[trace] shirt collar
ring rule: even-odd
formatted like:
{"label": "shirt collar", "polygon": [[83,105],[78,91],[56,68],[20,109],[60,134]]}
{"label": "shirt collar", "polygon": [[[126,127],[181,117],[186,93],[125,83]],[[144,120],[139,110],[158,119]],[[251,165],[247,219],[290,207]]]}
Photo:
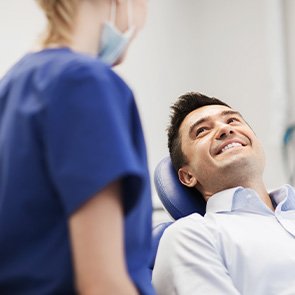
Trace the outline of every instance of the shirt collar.
{"label": "shirt collar", "polygon": [[279,210],[282,211],[295,210],[295,189],[291,186],[286,184],[280,188],[273,191],[270,194],[271,199],[276,203]]}
{"label": "shirt collar", "polygon": [[206,213],[213,212],[215,213],[220,212],[224,212],[231,211],[232,209],[233,202],[234,196],[235,196],[237,191],[242,190],[243,190],[243,187],[235,187],[233,188],[227,189],[214,194],[208,199],[206,207]]}
{"label": "shirt collar", "polygon": [[[206,213],[229,212],[240,207],[244,207],[245,203],[245,196],[250,192],[255,193],[253,190],[244,188],[240,186],[238,187],[230,188],[214,194],[208,199],[206,207]],[[285,185],[280,188],[271,192],[270,191],[270,196],[275,203],[277,204],[280,211],[295,210],[295,189],[289,185]],[[258,202],[261,199],[256,198]]]}

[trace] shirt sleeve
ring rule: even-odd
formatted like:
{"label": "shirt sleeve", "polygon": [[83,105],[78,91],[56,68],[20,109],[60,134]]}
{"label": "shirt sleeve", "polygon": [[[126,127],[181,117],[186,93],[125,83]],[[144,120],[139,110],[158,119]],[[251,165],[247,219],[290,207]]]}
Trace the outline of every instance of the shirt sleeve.
{"label": "shirt sleeve", "polygon": [[156,290],[159,295],[171,295],[175,294],[180,295],[208,294],[213,295],[225,294],[230,295],[236,295],[240,294],[233,284],[221,257],[214,244],[213,236],[206,228],[203,221],[203,217],[196,214],[182,219],[169,227],[165,232],[160,242],[153,273],[153,284]]}
{"label": "shirt sleeve", "polygon": [[118,82],[118,77],[109,70],[96,72],[86,67],[76,66],[68,69],[61,74],[58,80],[46,94],[48,98],[48,104],[45,111],[44,130],[47,166],[54,186],[67,214],[69,215],[91,197],[113,181],[122,180],[122,193],[124,208],[126,213],[134,206],[141,187],[144,176],[131,136],[132,129],[130,115],[130,106],[133,101],[132,93],[122,81]]}

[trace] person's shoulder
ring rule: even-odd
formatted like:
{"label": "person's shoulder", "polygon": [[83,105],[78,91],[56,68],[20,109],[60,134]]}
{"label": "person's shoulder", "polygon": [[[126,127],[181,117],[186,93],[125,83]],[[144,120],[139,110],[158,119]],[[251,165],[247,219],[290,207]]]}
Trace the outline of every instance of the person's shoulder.
{"label": "person's shoulder", "polygon": [[177,220],[169,227],[170,229],[179,230],[183,228],[190,227],[191,225],[195,225],[196,223],[201,224],[205,223],[204,222],[204,217],[201,215],[197,213],[194,213],[187,216],[181,218]]}
{"label": "person's shoulder", "polygon": [[110,66],[104,63],[100,59],[84,54],[77,53],[75,52],[71,52],[71,55],[68,56],[67,73],[75,74],[81,77],[86,76],[91,77],[97,81],[104,83],[110,83],[121,84],[121,86],[128,88],[127,84],[124,81]]}
{"label": "person's shoulder", "polygon": [[44,106],[53,105],[72,101],[72,96],[87,97],[87,100],[80,99],[79,102],[83,101],[87,102],[95,100],[97,106],[99,105],[125,103],[133,100],[133,94],[131,90],[123,80],[107,65],[102,62],[97,58],[76,52],[66,48],[65,49],[47,50],[35,53],[27,57],[26,62],[37,66],[27,66],[31,68],[31,80],[38,92],[42,94]]}
{"label": "person's shoulder", "polygon": [[34,63],[30,62],[30,64],[36,64],[35,71],[37,80],[41,80],[44,86],[50,86],[45,83],[49,81],[55,84],[60,84],[67,81],[80,83],[86,81],[90,84],[105,86],[112,86],[116,85],[121,88],[129,89],[126,84],[110,67],[102,62],[97,58],[84,54],[73,51],[67,48],[59,48],[55,49],[46,49],[28,56],[27,61],[31,59]]}
{"label": "person's shoulder", "polygon": [[197,246],[201,248],[209,248],[215,251],[218,247],[218,243],[214,235],[210,230],[204,217],[197,213],[194,213],[186,217],[180,219],[175,222],[165,230],[160,241],[159,252],[162,253],[166,251],[165,249],[169,249],[169,253],[179,253],[183,251],[187,252],[194,251],[195,247]]}
{"label": "person's shoulder", "polygon": [[195,235],[206,235],[208,231],[206,221],[203,216],[197,213],[194,213],[179,219],[166,229],[163,235],[167,239],[174,239],[178,237],[181,239],[182,237],[187,236],[189,237]]}
{"label": "person's shoulder", "polygon": [[64,59],[63,71],[67,76],[81,78],[85,77],[92,78],[98,81],[105,83],[116,82],[120,82],[123,84],[125,84],[123,80],[107,65],[102,62],[97,58],[83,54],[71,51],[67,55],[65,61]]}

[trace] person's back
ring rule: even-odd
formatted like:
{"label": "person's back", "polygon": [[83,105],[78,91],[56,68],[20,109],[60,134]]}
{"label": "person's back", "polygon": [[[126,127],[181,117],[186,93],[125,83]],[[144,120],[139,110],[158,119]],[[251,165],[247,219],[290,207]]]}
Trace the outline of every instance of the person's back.
{"label": "person's back", "polygon": [[[76,168],[75,157],[83,157],[83,147],[73,147],[71,140],[86,130],[79,130],[80,126],[85,127],[80,116],[75,116],[75,108],[91,106],[97,111],[96,116],[103,117],[108,108],[107,103],[113,108],[118,109],[119,123],[122,129],[128,129],[134,136],[130,152],[140,153],[140,149],[144,144],[141,140],[142,136],[136,136],[134,128],[139,128],[136,110],[131,92],[120,78],[102,63],[81,55],[71,52],[67,49],[49,49],[44,51],[27,55],[15,66],[1,82],[0,87],[1,114],[0,141],[0,177],[1,181],[0,228],[0,290],[3,295],[7,289],[12,294],[25,294],[27,288],[31,291],[27,294],[51,294],[60,292],[69,293],[74,292],[73,288],[73,275],[67,217],[85,201],[83,196],[92,194],[97,187],[91,187],[91,182],[86,177],[90,177],[88,168],[89,162]],[[149,188],[147,184],[144,189],[146,195],[137,206],[144,207],[144,211],[131,215],[126,221],[126,229],[140,218],[147,219],[151,211],[150,201],[148,203]],[[129,248],[128,241],[126,245],[126,254],[129,258],[134,255],[133,260],[148,265],[148,252],[138,253]],[[74,87],[80,87],[82,83],[92,84],[92,78],[96,82],[93,99],[97,100],[97,105],[91,103],[91,96]],[[133,241],[132,245],[144,250],[150,242],[147,234],[145,237],[132,237]],[[133,163],[133,167],[143,167],[139,173],[147,177],[145,153],[137,155],[139,163]],[[77,98],[62,90],[66,82],[71,83],[72,91],[77,91]],[[97,159],[103,167],[106,160],[111,166],[120,164],[114,159]],[[136,276],[147,277],[148,269],[137,269]],[[102,148],[96,151],[93,145],[93,157],[103,157]],[[99,88],[99,84],[109,84],[112,94],[106,92],[104,87]],[[88,141],[86,137],[91,135],[86,133],[79,140],[82,145]],[[131,196],[126,206],[127,211],[134,206]],[[129,189],[131,195],[136,195],[136,183],[133,183],[134,190]],[[70,175],[65,169],[74,171],[77,175]],[[109,133],[112,126],[104,126],[100,129],[107,128]],[[148,224],[139,230],[148,230]],[[81,182],[86,182],[90,185],[81,186]],[[92,115],[84,110],[85,116]],[[97,132],[102,133],[98,126]],[[81,181],[78,177],[85,177]],[[126,230],[128,236],[132,234]],[[101,179],[107,176],[102,174]],[[67,131],[70,135],[62,132]],[[104,122],[102,117],[100,123]]]}
{"label": "person's back", "polygon": [[[92,291],[96,294],[154,294],[150,280],[149,264],[151,240],[151,203],[145,144],[136,104],[131,90],[110,68],[102,59],[107,56],[108,62],[117,63],[124,52],[122,46],[109,48],[105,39],[106,55],[96,57],[97,44],[93,44],[104,21],[108,19],[107,11],[117,3],[106,1],[79,1],[79,26],[92,26],[92,22],[100,21],[87,36],[81,31],[71,34],[80,40],[68,46],[62,46],[63,42],[51,44],[37,52],[27,54],[12,68],[0,82],[0,269],[0,294],[87,294]],[[50,2],[39,0],[45,5],[58,5],[57,11],[65,4],[63,12],[76,2],[62,1]],[[126,14],[126,3],[118,3],[117,9]]]}

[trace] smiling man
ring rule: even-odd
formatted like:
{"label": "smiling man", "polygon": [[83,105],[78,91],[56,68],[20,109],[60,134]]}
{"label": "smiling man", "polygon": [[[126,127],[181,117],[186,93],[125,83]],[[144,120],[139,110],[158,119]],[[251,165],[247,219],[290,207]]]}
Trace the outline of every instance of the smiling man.
{"label": "smiling man", "polygon": [[263,179],[263,172],[265,164],[265,158],[262,146],[255,134],[240,113],[232,109],[222,101],[197,93],[187,93],[179,98],[172,108],[171,122],[168,132],[168,145],[172,162],[182,184],[195,190],[198,198],[200,192],[207,203],[205,217],[193,214],[176,222],[165,231],[160,243],[153,274],[153,283],[159,295],[185,294],[183,295],[204,294],[212,295],[217,294],[257,294],[261,295],[278,294],[295,294],[295,189],[288,185],[270,193],[266,189]]}

